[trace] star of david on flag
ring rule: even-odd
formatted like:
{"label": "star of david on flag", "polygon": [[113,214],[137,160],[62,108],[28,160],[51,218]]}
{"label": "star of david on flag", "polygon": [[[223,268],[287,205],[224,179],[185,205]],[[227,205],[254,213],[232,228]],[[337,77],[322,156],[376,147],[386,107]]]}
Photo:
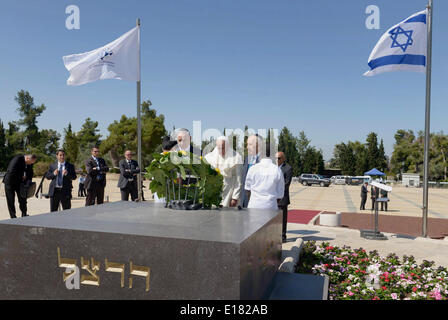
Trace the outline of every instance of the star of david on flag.
{"label": "star of david on flag", "polygon": [[[398,47],[400,47],[405,53],[408,46],[413,44],[412,36],[413,32],[412,30],[406,31],[400,27],[398,27],[393,29],[389,32],[390,36],[391,34],[392,44],[391,48]],[[398,37],[403,34],[406,38],[406,42],[400,43]]]}
{"label": "star of david on flag", "polygon": [[388,30],[382,36],[371,53],[368,62],[370,69],[363,76],[371,76],[385,72],[401,71],[426,72],[427,38],[427,23],[426,25],[428,11],[426,10],[414,14]]}

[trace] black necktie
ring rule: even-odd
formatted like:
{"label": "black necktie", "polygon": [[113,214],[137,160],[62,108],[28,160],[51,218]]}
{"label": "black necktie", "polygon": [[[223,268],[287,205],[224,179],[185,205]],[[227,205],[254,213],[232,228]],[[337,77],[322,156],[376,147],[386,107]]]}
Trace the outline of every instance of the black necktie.
{"label": "black necktie", "polygon": [[63,180],[62,169],[62,164],[60,164],[59,167],[57,182],[58,186],[61,187],[62,187]]}

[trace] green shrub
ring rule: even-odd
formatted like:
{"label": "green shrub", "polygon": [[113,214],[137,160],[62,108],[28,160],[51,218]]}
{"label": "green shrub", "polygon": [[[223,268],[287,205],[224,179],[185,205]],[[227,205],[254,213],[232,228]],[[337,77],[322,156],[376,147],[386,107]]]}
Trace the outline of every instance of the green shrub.
{"label": "green shrub", "polygon": [[52,162],[38,161],[33,166],[33,170],[34,176],[43,176],[48,171],[49,167]]}

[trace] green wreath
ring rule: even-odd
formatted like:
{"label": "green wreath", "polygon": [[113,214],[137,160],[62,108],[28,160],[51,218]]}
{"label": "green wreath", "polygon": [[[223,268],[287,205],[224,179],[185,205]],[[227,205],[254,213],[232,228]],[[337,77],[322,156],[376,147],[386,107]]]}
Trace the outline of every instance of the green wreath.
{"label": "green wreath", "polygon": [[[223,178],[218,169],[214,169],[201,157],[192,153],[181,151],[175,152],[153,153],[153,160],[146,169],[145,177],[151,180],[149,187],[152,193],[157,193],[158,197],[168,199],[168,198],[186,200],[194,200],[198,203],[202,203],[204,208],[211,208],[213,205],[218,207],[222,200]],[[189,183],[192,175],[194,182]]]}

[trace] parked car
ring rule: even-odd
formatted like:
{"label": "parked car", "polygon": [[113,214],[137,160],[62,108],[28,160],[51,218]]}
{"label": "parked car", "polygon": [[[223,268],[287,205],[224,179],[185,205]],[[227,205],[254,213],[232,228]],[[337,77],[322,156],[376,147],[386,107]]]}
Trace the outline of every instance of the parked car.
{"label": "parked car", "polygon": [[330,184],[330,179],[324,178],[322,176],[315,174],[301,174],[299,178],[299,182],[303,184],[302,185],[306,186],[315,184],[319,185],[323,187],[328,187]]}
{"label": "parked car", "polygon": [[359,185],[363,184],[365,180],[364,176],[355,176],[347,179],[346,183],[349,185]]}
{"label": "parked car", "polygon": [[346,184],[348,179],[352,177],[349,176],[339,175],[335,176],[332,176],[330,179],[331,183],[337,185],[342,185]]}

